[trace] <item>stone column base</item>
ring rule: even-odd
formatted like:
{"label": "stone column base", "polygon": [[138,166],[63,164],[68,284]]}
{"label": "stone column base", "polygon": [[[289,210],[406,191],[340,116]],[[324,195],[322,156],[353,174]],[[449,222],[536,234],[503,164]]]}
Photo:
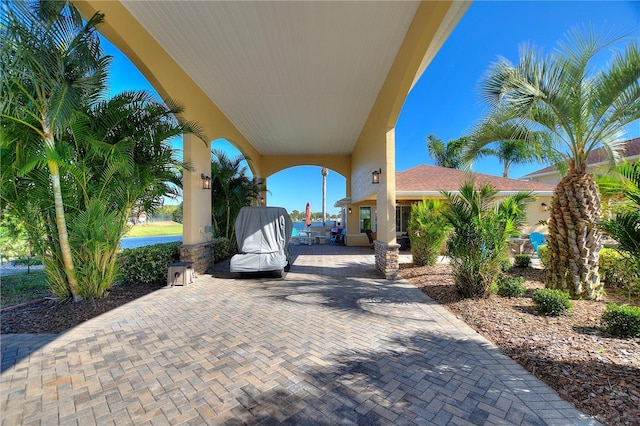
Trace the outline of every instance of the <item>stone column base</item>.
{"label": "stone column base", "polygon": [[185,262],[192,262],[194,271],[198,274],[205,273],[208,269],[214,265],[214,242],[206,242],[192,245],[184,245],[180,246],[180,261]]}
{"label": "stone column base", "polygon": [[395,243],[391,244],[384,243],[376,240],[374,241],[375,255],[375,260],[376,268],[384,274],[386,279],[393,280],[398,279],[399,269],[399,251],[400,245]]}

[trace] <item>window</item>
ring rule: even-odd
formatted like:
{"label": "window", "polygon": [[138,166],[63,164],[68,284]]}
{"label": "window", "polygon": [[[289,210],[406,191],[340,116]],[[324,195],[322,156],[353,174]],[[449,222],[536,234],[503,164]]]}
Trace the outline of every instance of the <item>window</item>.
{"label": "window", "polygon": [[402,206],[396,206],[396,232],[407,232],[407,230],[411,214],[411,205],[404,205]]}
{"label": "window", "polygon": [[359,211],[360,225],[360,232],[365,234],[365,231],[369,229],[373,230],[372,227],[372,211],[371,207],[360,207]]}

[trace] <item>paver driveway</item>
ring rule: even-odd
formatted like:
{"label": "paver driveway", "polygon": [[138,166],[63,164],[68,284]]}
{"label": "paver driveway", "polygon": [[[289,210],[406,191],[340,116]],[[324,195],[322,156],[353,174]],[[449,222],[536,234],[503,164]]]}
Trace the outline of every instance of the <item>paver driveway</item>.
{"label": "paver driveway", "polygon": [[225,271],[199,277],[193,285],[163,289],[92,320],[60,336],[2,335],[3,368],[1,388],[2,424],[274,424],[559,424],[596,424],[442,308],[406,282],[385,281],[374,271],[372,250],[345,247],[296,247],[296,259],[286,279],[231,279]]}

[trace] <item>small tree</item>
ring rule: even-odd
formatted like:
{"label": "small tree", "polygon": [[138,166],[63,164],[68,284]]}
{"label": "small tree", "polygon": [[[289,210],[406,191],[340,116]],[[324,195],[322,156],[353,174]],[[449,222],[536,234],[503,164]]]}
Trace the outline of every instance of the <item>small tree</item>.
{"label": "small tree", "polygon": [[492,285],[501,272],[501,260],[505,257],[507,248],[507,237],[516,236],[525,219],[525,203],[533,199],[530,192],[521,192],[496,204],[497,191],[487,183],[475,191],[473,182],[469,181],[462,185],[458,194],[443,192],[448,200],[448,208],[443,210],[443,214],[453,229],[447,242],[447,252],[450,258],[458,292],[464,297],[489,297]]}
{"label": "small tree", "polygon": [[440,253],[441,247],[451,228],[450,224],[442,213],[443,203],[437,200],[424,200],[412,206],[411,215],[408,227],[408,232],[411,243],[411,250],[413,258],[413,263],[418,266],[431,266],[435,264]]}

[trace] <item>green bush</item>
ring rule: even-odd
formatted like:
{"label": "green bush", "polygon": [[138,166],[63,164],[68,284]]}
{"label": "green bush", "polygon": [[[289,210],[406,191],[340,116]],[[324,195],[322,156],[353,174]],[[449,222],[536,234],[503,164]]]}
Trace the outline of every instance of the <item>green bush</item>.
{"label": "green bush", "polygon": [[501,259],[500,260],[500,270],[503,272],[507,272],[511,269],[512,265],[512,263],[511,259],[507,256],[506,256]]}
{"label": "green bush", "polygon": [[526,254],[518,254],[516,255],[515,256],[515,260],[514,264],[516,267],[525,268],[529,267],[531,262],[531,256],[530,256]]}
{"label": "green bush", "polygon": [[441,247],[451,228],[446,219],[441,213],[442,205],[441,201],[423,199],[422,201],[412,206],[410,219],[407,231],[410,239],[413,262],[416,266],[434,265],[440,255]]}
{"label": "green bush", "polygon": [[636,295],[640,294],[640,266],[637,259],[635,259],[630,256],[622,254],[617,250],[612,248],[604,248],[600,251],[599,264],[599,271],[602,279],[607,287],[612,287],[624,289],[631,295]]}
{"label": "green bush", "polygon": [[545,245],[543,245],[538,247],[538,255],[542,265],[545,269],[549,264],[550,254],[549,248]]}
{"label": "green bush", "polygon": [[498,277],[497,284],[497,291],[498,295],[505,297],[521,297],[525,295],[526,291],[526,286],[524,285],[525,279],[522,277],[512,277],[503,274]]}
{"label": "green bush", "polygon": [[633,336],[640,337],[640,307],[624,305],[616,305],[614,302],[607,305],[606,310],[601,319],[603,325],[609,333],[619,336]]}
{"label": "green bush", "polygon": [[[214,246],[214,262],[216,263],[229,257],[232,252],[233,247],[231,241],[224,237],[218,237],[213,240]],[[233,243],[235,244],[235,240]]]}
{"label": "green bush", "polygon": [[15,266],[16,265],[31,266],[38,265],[42,265],[42,262],[40,258],[36,257],[20,257],[13,262]]}
{"label": "green bush", "polygon": [[539,289],[534,291],[533,300],[538,306],[538,311],[544,315],[557,316],[562,314],[569,310],[572,306],[569,298],[569,294],[560,290],[554,289]]}
{"label": "green bush", "polygon": [[166,282],[168,266],[171,263],[178,262],[180,258],[179,249],[183,242],[173,242],[171,243],[159,244],[131,249],[125,249],[120,255],[119,262],[123,278],[126,282],[146,284]]}

